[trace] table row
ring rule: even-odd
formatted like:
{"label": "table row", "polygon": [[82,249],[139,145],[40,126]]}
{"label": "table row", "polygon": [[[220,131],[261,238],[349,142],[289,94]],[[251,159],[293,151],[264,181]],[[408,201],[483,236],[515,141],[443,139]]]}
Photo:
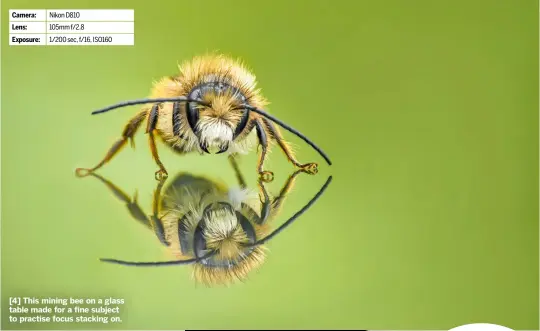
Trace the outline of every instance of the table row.
{"label": "table row", "polygon": [[56,23],[46,22],[10,22],[10,27],[9,31],[11,34],[18,33],[28,34],[35,33],[134,33],[134,22],[72,22],[74,23],[66,22]]}
{"label": "table row", "polygon": [[10,34],[9,39],[9,44],[13,46],[24,46],[47,45],[70,45],[74,46],[95,45],[134,45],[134,34]]}
{"label": "table row", "polygon": [[127,10],[123,9],[94,10],[84,9],[48,10],[44,9],[36,10],[21,9],[21,10],[14,9],[9,11],[9,18],[10,22],[19,21],[67,21],[134,21],[134,9]]}

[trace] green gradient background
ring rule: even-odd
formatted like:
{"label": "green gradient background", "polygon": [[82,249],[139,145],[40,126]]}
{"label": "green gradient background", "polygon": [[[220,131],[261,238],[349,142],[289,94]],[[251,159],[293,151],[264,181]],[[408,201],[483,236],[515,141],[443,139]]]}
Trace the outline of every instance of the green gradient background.
{"label": "green gradient background", "polygon": [[[122,325],[29,325],[34,328],[106,328],[145,329],[198,328],[353,328],[376,329],[447,329],[461,324],[483,322],[500,324],[516,329],[538,329],[538,48],[537,1],[307,1],[149,1],[68,1],[17,1],[2,1],[2,328],[21,328],[8,323],[7,301],[10,296],[112,296],[126,299]],[[72,171],[79,166],[91,166],[102,157],[136,109],[127,108],[99,116],[90,116],[90,111],[117,101],[147,96],[153,80],[176,72],[176,63],[213,49],[242,57],[256,73],[264,93],[272,103],[269,110],[316,141],[332,158],[335,164],[328,168],[316,153],[290,134],[285,135],[297,145],[301,161],[321,161],[320,176],[300,176],[297,188],[285,205],[282,218],[293,213],[319,188],[330,173],[335,179],[325,196],[300,221],[268,245],[271,253],[262,268],[244,284],[214,289],[193,286],[189,267],[139,269],[100,264],[97,257],[114,257],[135,260],[161,260],[169,258],[150,232],[130,219],[126,209],[96,179],[76,179]],[[136,47],[8,47],[8,9],[135,8]],[[130,193],[138,190],[141,204],[149,213],[155,168],[143,133],[139,133],[136,150],[126,149],[100,173]],[[185,170],[235,184],[225,156],[191,156],[180,158],[161,146],[161,158],[171,174]],[[277,149],[268,164],[277,176],[270,188],[276,192],[292,169]],[[242,160],[242,168],[251,185],[255,184],[255,154]]]}

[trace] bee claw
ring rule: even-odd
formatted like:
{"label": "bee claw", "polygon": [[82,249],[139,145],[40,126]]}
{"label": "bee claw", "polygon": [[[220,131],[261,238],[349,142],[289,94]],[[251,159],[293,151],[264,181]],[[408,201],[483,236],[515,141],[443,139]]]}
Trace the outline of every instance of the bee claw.
{"label": "bee claw", "polygon": [[205,153],[210,154],[210,152],[208,150],[207,144],[203,143],[200,143],[200,147]]}
{"label": "bee claw", "polygon": [[318,164],[316,163],[309,163],[301,165],[299,167],[301,171],[309,174],[314,175],[318,173]]}
{"label": "bee claw", "polygon": [[92,171],[89,169],[81,168],[77,168],[75,171],[77,177],[85,177],[89,175]]}
{"label": "bee claw", "polygon": [[259,179],[264,182],[267,183],[269,183],[273,181],[274,180],[274,176],[273,172],[269,171],[263,171],[259,173]]}
{"label": "bee claw", "polygon": [[220,154],[226,152],[228,150],[229,146],[228,144],[221,149],[215,154]]}
{"label": "bee claw", "polygon": [[161,170],[156,171],[155,175],[155,179],[159,181],[165,180],[168,176],[168,174],[166,170],[164,169],[159,169]]}

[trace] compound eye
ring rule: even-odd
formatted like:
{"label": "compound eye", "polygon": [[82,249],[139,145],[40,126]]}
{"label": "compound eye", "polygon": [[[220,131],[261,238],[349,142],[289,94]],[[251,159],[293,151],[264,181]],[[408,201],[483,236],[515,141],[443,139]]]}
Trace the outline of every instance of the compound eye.
{"label": "compound eye", "polygon": [[218,93],[219,94],[223,94],[227,88],[225,84],[221,82],[219,84],[218,82],[215,88]]}
{"label": "compound eye", "polygon": [[197,226],[197,227],[194,234],[194,246],[193,248],[195,256],[198,259],[202,257],[207,253],[205,252],[207,247],[206,243],[206,239],[204,237],[204,228],[202,222]]}
{"label": "compound eye", "polygon": [[256,234],[255,230],[253,226],[243,214],[237,211],[236,212],[236,216],[239,221],[243,231],[244,231],[247,237],[250,244],[252,244],[256,242]]}
{"label": "compound eye", "polygon": [[[198,89],[194,91],[192,98],[198,100],[202,101],[202,99],[203,95],[201,90],[199,89]],[[195,103],[193,103],[193,106],[197,106],[197,104]]]}
{"label": "compound eye", "polygon": [[189,246],[191,242],[190,239],[188,226],[187,221],[189,215],[190,217],[191,213],[192,212],[189,212],[183,216],[178,222],[178,234],[180,242],[181,248],[182,253],[187,254],[190,250],[191,247]]}
{"label": "compound eye", "polygon": [[[197,124],[199,120],[199,111],[200,111],[197,103],[193,102],[189,102],[187,103],[186,104],[186,113],[188,121],[188,123],[195,135],[198,135]],[[190,93],[189,98],[191,99],[200,100],[202,95],[200,89],[197,89]]]}
{"label": "compound eye", "polygon": [[249,120],[249,110],[246,109],[241,107],[238,107],[236,111],[240,111],[242,112],[242,116],[236,127],[234,134],[233,139],[235,139],[243,132],[246,127]]}

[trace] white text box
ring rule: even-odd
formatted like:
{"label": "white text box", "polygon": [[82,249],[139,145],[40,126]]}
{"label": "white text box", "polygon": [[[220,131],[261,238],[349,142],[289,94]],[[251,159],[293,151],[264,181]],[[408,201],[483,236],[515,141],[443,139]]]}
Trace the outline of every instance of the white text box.
{"label": "white text box", "polygon": [[45,21],[46,15],[46,10],[44,9],[38,9],[34,10],[30,9],[22,9],[20,10],[16,9],[12,9],[14,10],[9,10],[9,21]]}
{"label": "white text box", "polygon": [[59,9],[57,10],[47,10],[46,18],[48,22],[59,21],[134,21],[134,9],[108,9],[104,10],[90,9]]}

